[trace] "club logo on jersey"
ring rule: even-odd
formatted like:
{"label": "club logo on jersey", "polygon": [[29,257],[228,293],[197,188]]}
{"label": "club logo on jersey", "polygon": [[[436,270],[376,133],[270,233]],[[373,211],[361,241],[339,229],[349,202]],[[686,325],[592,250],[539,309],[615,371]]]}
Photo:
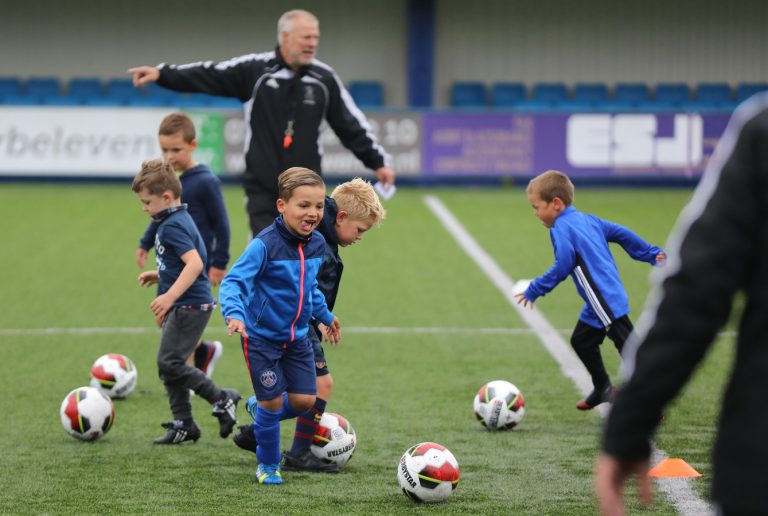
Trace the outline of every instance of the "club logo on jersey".
{"label": "club logo on jersey", "polygon": [[275,372],[271,370],[268,370],[261,373],[260,380],[261,384],[266,387],[269,388],[273,387],[276,383],[277,379],[277,376]]}
{"label": "club logo on jersey", "polygon": [[315,363],[316,367],[316,369],[322,369],[326,367],[326,362],[324,361],[319,361]]}
{"label": "club logo on jersey", "polygon": [[315,97],[314,90],[311,85],[305,85],[304,94],[303,104],[310,105],[315,105]]}

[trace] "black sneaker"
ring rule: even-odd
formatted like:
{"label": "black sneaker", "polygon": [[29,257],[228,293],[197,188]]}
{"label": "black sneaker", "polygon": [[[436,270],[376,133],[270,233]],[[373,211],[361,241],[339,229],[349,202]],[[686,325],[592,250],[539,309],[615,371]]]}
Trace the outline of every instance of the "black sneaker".
{"label": "black sneaker", "polygon": [[255,428],[253,424],[239,427],[233,438],[234,443],[240,448],[251,452],[256,453],[257,442],[254,435],[253,429]]}
{"label": "black sneaker", "polygon": [[580,410],[590,410],[603,403],[612,401],[615,394],[615,389],[610,382],[608,385],[601,389],[595,389],[585,398],[576,404],[576,408]]}
{"label": "black sneaker", "polygon": [[154,444],[180,444],[186,441],[191,441],[195,442],[201,437],[201,432],[198,426],[193,422],[188,426],[184,426],[182,421],[174,420],[173,422],[160,424],[162,427],[167,429],[166,433],[161,437],[154,440]]}
{"label": "black sneaker", "polygon": [[334,463],[327,463],[316,457],[308,447],[297,456],[293,456],[288,452],[284,452],[283,465],[283,470],[290,471],[325,472],[331,473],[335,473],[339,471],[338,465]]}
{"label": "black sneaker", "polygon": [[237,404],[241,398],[240,394],[236,391],[231,389],[222,389],[222,396],[220,400],[214,403],[211,414],[219,419],[220,429],[220,437],[225,438],[230,435],[236,423],[236,414]]}

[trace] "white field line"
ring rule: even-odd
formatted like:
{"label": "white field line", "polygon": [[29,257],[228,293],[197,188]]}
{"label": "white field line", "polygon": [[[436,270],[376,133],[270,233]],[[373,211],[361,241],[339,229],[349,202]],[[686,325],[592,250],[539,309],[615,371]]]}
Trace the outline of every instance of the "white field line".
{"label": "white field line", "polygon": [[[563,374],[572,380],[582,395],[588,394],[592,388],[591,379],[581,362],[563,338],[561,332],[552,327],[538,309],[530,310],[519,304],[513,294],[514,281],[507,275],[495,261],[476,241],[443,203],[436,197],[429,195],[424,197],[424,202],[460,246],[497,288],[539,338],[544,346],[558,363]],[[681,515],[700,516],[713,513],[711,506],[699,497],[686,479],[661,479],[656,482],[658,487]],[[654,447],[652,460],[654,464],[667,457],[666,453]],[[607,403],[596,408],[604,418],[608,409]]]}

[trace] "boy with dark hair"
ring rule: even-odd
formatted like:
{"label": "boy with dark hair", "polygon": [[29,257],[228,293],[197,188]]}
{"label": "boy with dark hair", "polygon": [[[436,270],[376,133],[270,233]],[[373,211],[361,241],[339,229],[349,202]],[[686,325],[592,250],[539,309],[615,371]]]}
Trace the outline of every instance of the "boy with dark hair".
{"label": "boy with dark hair", "polygon": [[[330,309],[334,308],[343,270],[343,263],[339,253],[339,246],[346,247],[362,239],[365,232],[382,221],[386,213],[371,184],[359,177],[336,186],[330,197],[325,198],[324,216],[317,230],[323,235],[325,242],[323,263],[317,278],[319,287]],[[292,448],[284,456],[283,468],[287,470],[333,472],[339,471],[336,464],[328,464],[315,457],[310,450],[311,443],[330,397],[333,386],[333,380],[329,371],[322,346],[322,324],[312,320],[309,330],[309,336],[313,344],[318,394],[314,405],[308,412],[298,415]],[[240,426],[234,437],[235,445],[249,451],[256,452],[256,442],[252,425]],[[246,407],[251,407],[254,400],[250,398]]]}
{"label": "boy with dark hair", "polygon": [[258,465],[256,476],[259,484],[283,484],[280,468],[280,421],[303,414],[315,404],[316,396],[315,360],[308,330],[310,318],[314,318],[325,325],[328,338],[333,342],[340,340],[340,323],[329,310],[323,295],[318,289],[317,275],[323,262],[325,243],[321,234],[315,231],[323,215],[326,188],[321,177],[310,169],[293,166],[278,177],[279,197],[277,201],[278,216],[273,223],[254,238],[223,280],[220,291],[220,300],[229,335],[240,333],[247,365],[258,403],[254,411],[254,427]]}
{"label": "boy with dark hair", "polygon": [[[171,164],[178,174],[182,185],[181,202],[185,203],[203,239],[208,258],[206,270],[211,284],[216,287],[224,276],[229,259],[230,227],[219,180],[206,165],[196,163],[192,155],[197,147],[196,133],[193,121],[185,113],[172,113],[164,118],[159,127],[158,136],[163,158]],[[200,341],[190,359],[190,363],[211,377],[216,363],[223,353],[223,347],[220,341]],[[136,252],[136,262],[140,268],[144,268],[148,255],[148,251],[152,248],[158,223],[151,221],[140,241],[140,245]]]}
{"label": "boy with dark hair", "polygon": [[585,304],[571,338],[571,345],[591,376],[594,390],[575,406],[580,410],[589,410],[600,404],[611,400],[613,387],[602,360],[600,346],[607,334],[620,353],[626,340],[634,329],[629,316],[629,302],[608,244],[617,242],[633,259],[659,265],[665,262],[665,253],[659,248],[648,244],[628,228],[579,211],[573,206],[574,188],[568,177],[561,172],[549,170],[531,180],[527,188],[527,197],[536,217],[549,229],[556,260],[549,270],[531,282],[524,292],[515,294],[520,304],[533,306],[536,299],[547,294],[570,274]]}
{"label": "boy with dark hair", "polygon": [[157,270],[141,272],[138,279],[141,286],[158,285],[157,296],[149,305],[163,331],[157,361],[159,375],[166,387],[174,420],[162,426],[168,430],[163,436],[155,440],[155,444],[179,444],[187,440],[197,441],[202,433],[193,419],[189,395],[190,389],[213,405],[212,415],[218,418],[221,438],[228,437],[236,423],[236,406],[241,397],[235,390],[219,389],[203,372],[186,364],[186,359],[193,351],[209,319],[215,304],[204,267],[206,252],[201,236],[185,205],[180,202],[181,184],[171,164],[160,160],[145,161],[132,184],[132,191],[136,193],[143,206],[143,210],[158,224],[154,244],[157,254]]}

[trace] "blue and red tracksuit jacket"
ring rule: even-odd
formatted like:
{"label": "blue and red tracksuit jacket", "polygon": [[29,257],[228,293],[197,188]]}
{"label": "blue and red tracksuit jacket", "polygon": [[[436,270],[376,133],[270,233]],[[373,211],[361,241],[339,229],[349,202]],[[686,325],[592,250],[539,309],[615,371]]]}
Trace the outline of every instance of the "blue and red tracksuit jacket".
{"label": "blue and red tracksuit jacket", "polygon": [[314,230],[308,238],[302,238],[289,231],[279,215],[272,224],[261,232],[250,242],[245,251],[234,264],[223,280],[219,292],[219,300],[224,318],[231,317],[245,322],[248,337],[264,341],[285,344],[303,339],[307,335],[309,321],[313,317],[330,326],[335,317],[329,310],[323,295],[318,288],[317,275],[323,261],[325,242],[321,234]]}

